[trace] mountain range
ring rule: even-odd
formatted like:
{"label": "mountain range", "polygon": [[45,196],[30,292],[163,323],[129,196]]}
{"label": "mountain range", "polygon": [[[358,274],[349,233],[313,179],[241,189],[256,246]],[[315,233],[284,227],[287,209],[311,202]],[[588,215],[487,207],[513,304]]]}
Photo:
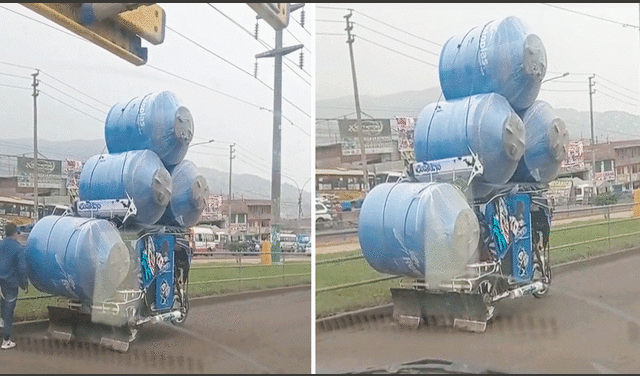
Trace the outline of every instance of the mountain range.
{"label": "mountain range", "polygon": [[[83,140],[53,141],[38,139],[38,150],[41,157],[57,160],[62,160],[69,158],[84,162],[94,155],[107,152],[104,140]],[[232,194],[234,199],[242,198],[251,199],[270,200],[271,194],[271,181],[255,175],[234,173],[232,177]],[[207,180],[211,194],[220,194],[227,198],[229,188],[229,173],[211,168],[199,167],[199,171]],[[281,217],[286,218],[298,218],[298,202],[299,192],[297,187],[282,181],[281,190]],[[33,156],[33,139],[7,139],[0,141],[0,155],[9,156],[17,156],[22,155]],[[302,209],[304,217],[309,217],[311,212],[311,195],[308,189],[303,192]]]}
{"label": "mountain range", "polygon": [[[371,96],[361,95],[359,99],[363,114],[363,118],[393,118],[397,116],[404,116],[417,117],[426,104],[438,101],[441,94],[440,88],[435,87],[420,91],[408,91],[394,94],[378,96]],[[608,111],[606,112],[593,112],[593,123],[596,142],[615,141],[633,139],[640,139],[640,117],[623,111]],[[571,140],[591,139],[591,126],[590,113],[586,111],[579,111],[569,108],[555,108],[556,115],[565,122]],[[353,95],[336,98],[316,101],[316,115],[317,119],[356,118]]]}

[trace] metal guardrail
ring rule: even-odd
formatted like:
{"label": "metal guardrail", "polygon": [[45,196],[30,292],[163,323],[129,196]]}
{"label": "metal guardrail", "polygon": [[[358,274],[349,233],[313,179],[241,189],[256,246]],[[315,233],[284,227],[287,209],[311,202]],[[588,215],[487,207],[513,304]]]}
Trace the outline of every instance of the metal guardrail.
{"label": "metal guardrail", "polygon": [[[635,205],[640,205],[632,202],[602,206],[594,206],[576,207],[569,209],[553,209],[553,220],[559,220],[579,218],[589,216],[599,215],[608,216],[613,213],[618,213],[628,211],[632,211]],[[331,221],[326,221],[316,229],[316,239],[321,238],[325,238],[335,236],[352,235],[357,233],[357,227],[358,223],[356,218],[355,220],[351,219],[346,221],[338,219]]]}
{"label": "metal guardrail", "polygon": [[[243,282],[259,280],[268,280],[278,278],[283,279],[293,277],[311,276],[311,272],[307,273],[294,273],[286,274],[285,267],[287,263],[286,258],[294,255],[296,259],[304,256],[305,260],[297,261],[289,261],[289,265],[293,264],[311,262],[311,253],[293,252],[280,252],[281,261],[269,264],[255,263],[242,263],[243,257],[254,259],[262,256],[262,252],[230,252],[214,251],[209,253],[223,257],[211,258],[208,261],[226,263],[235,259],[237,265],[194,266],[193,260],[207,260],[207,258],[196,257],[201,255],[194,255],[192,259],[190,270],[221,269],[238,269],[238,278],[194,282],[190,279],[187,280],[187,289],[189,285],[199,285],[219,283],[237,282],[240,286]],[[242,270],[247,268],[270,267],[280,267],[281,274],[273,276],[249,277],[242,277]],[[18,297],[17,300],[21,301],[51,298],[61,298],[57,295],[45,294],[47,295],[29,296]],[[267,256],[271,258],[270,251]]]}
{"label": "metal guardrail", "polygon": [[[609,250],[611,250],[611,240],[636,235],[640,235],[640,231],[623,234],[611,235],[611,225],[622,222],[639,221],[640,217],[611,220],[611,214],[615,212],[620,212],[632,210],[635,203],[629,204],[623,204],[611,205],[589,208],[583,208],[566,211],[567,212],[588,212],[587,216],[597,214],[602,214],[606,220],[592,223],[557,227],[550,230],[551,233],[602,225],[607,225],[608,231],[608,236],[573,243],[550,247],[550,252],[556,250],[592,243],[609,240]],[[316,289],[316,293],[320,293],[377,283],[389,280],[401,278],[401,276],[388,276],[383,277],[334,286],[330,286],[322,288]],[[315,265],[319,266],[350,261],[364,259],[365,258],[361,255],[316,261]],[[569,218],[577,218],[585,215],[574,217]],[[352,231],[357,234],[357,229]],[[346,234],[345,230],[340,234]],[[599,212],[595,213],[596,209]],[[626,208],[627,210],[621,209]]]}

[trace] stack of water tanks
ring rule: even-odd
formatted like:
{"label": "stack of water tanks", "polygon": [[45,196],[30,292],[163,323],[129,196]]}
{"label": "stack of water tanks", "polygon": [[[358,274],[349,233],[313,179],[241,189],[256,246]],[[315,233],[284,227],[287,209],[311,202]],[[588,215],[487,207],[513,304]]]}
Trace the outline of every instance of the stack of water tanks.
{"label": "stack of water tanks", "polygon": [[159,224],[190,227],[196,224],[205,206],[208,193],[208,184],[194,164],[184,158],[193,136],[193,120],[189,111],[173,93],[165,91],[140,97],[114,105],[108,113],[105,124],[105,139],[109,154],[101,154],[92,157],[86,162],[80,177],[79,194],[81,200],[120,199],[131,198],[137,207],[136,221],[145,224]]}
{"label": "stack of water tanks", "polygon": [[[469,192],[472,199],[482,199],[511,183],[525,182],[546,184],[555,178],[566,153],[568,135],[563,121],[555,116],[552,107],[545,102],[536,100],[547,67],[545,50],[538,36],[530,33],[524,23],[516,17],[507,17],[473,29],[446,42],[440,56],[439,75],[444,99],[427,105],[419,115],[414,131],[414,149],[416,162],[427,162],[476,154],[484,170],[473,182]],[[399,275],[423,280],[431,286],[437,286],[463,272],[466,265],[475,261],[479,238],[479,223],[466,198],[458,188],[448,183],[419,183],[405,182],[379,184],[369,192],[361,207],[358,233],[363,256],[374,269],[382,273]]]}
{"label": "stack of water tanks", "polygon": [[523,21],[516,17],[506,17],[472,29],[466,33],[450,38],[443,47],[439,63],[439,77],[444,99],[426,106],[420,114],[416,126],[414,140],[416,161],[423,162],[466,155],[476,153],[485,170],[474,186],[473,197],[477,198],[492,188],[499,187],[509,182],[548,183],[555,178],[566,153],[568,136],[564,122],[553,114],[553,110],[547,102],[536,100],[547,68],[546,53],[540,38],[530,32]]}
{"label": "stack of water tanks", "polygon": [[[196,224],[206,204],[209,186],[194,164],[184,158],[193,135],[193,121],[189,112],[173,93],[167,91],[130,100],[113,106],[106,119],[105,132],[108,154],[95,155],[86,162],[81,173],[79,188],[79,200],[109,200],[132,199],[137,209],[137,214],[131,219],[138,224],[190,227]],[[113,295],[118,287],[124,282],[133,262],[139,263],[139,257],[131,255],[113,222],[103,219],[62,216],[46,216],[35,224],[27,240],[27,260],[30,280],[39,291],[82,301],[101,302]]]}

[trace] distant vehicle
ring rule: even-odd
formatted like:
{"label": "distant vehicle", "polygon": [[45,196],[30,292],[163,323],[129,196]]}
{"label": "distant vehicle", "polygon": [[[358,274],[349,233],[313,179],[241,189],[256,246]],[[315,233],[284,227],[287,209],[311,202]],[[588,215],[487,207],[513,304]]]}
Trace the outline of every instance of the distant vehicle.
{"label": "distant vehicle", "polygon": [[64,214],[69,210],[69,206],[67,205],[53,204],[46,204],[44,208],[44,215],[42,216],[53,215],[60,216]]}
{"label": "distant vehicle", "polygon": [[281,233],[280,236],[280,247],[283,252],[293,252],[296,250],[297,246],[297,237],[295,234],[291,234]]}
{"label": "distant vehicle", "polygon": [[321,201],[316,201],[315,206],[315,218],[316,228],[322,227],[328,222],[332,221],[333,218],[329,209]]}
{"label": "distant vehicle", "polygon": [[307,234],[301,234],[297,236],[297,240],[296,251],[299,252],[306,252],[306,249],[309,244],[310,246],[311,239],[309,235]]}
{"label": "distant vehicle", "polygon": [[381,184],[384,183],[395,182],[401,179],[402,177],[402,173],[400,172],[390,171],[386,171],[384,172],[380,172],[375,175],[375,185]]}
{"label": "distant vehicle", "polygon": [[190,233],[192,241],[192,247],[194,250],[194,255],[202,254],[207,255],[211,252],[215,251],[219,243],[219,238],[216,242],[216,235],[212,228],[195,226],[190,228]]}

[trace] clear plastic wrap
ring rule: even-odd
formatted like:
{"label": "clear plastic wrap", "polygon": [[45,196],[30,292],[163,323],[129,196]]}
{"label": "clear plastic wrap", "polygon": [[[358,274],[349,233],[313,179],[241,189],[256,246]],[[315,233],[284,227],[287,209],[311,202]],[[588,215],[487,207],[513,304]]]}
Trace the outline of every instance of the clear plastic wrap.
{"label": "clear plastic wrap", "polygon": [[94,155],[84,165],[80,176],[79,189],[80,200],[124,199],[131,197],[137,209],[135,220],[144,224],[154,224],[161,218],[171,198],[173,187],[171,176],[158,157],[154,152],[147,150],[135,150],[122,153]]}
{"label": "clear plastic wrap", "polygon": [[462,273],[468,263],[476,261],[479,236],[479,226],[477,218],[459,188],[447,183],[418,183],[401,182],[379,184],[370,191],[363,202],[359,216],[358,235],[363,256],[374,269],[382,273],[424,279],[431,286],[435,287]]}
{"label": "clear plastic wrap", "polygon": [[109,153],[119,153],[134,150],[148,149],[156,153],[167,167],[177,165],[185,156],[193,136],[193,120],[190,112],[172,92],[163,91],[116,104],[110,109],[105,122],[105,139]]}
{"label": "clear plastic wrap", "polygon": [[538,100],[521,115],[526,131],[525,151],[510,182],[524,182],[547,183],[555,179],[560,168],[562,160],[566,157],[569,138],[564,121],[555,115],[552,107],[546,102]]}
{"label": "clear plastic wrap", "polygon": [[26,256],[30,281],[36,289],[42,292],[71,299],[78,299],[84,302],[101,302],[115,294],[116,290],[129,274],[130,262],[130,253],[113,224],[107,220],[51,215],[42,218],[35,224],[28,237],[26,245]]}
{"label": "clear plastic wrap", "polygon": [[439,76],[443,94],[447,100],[461,98],[476,94],[494,92],[503,95],[516,111],[528,108],[537,98],[547,67],[546,52],[540,39],[535,34],[531,34],[522,20],[513,16],[491,21],[480,27],[475,27],[464,34],[453,36],[444,45],[439,60]]}
{"label": "clear plastic wrap", "polygon": [[480,178],[484,181],[494,184],[504,184],[511,178],[524,151],[525,129],[522,121],[503,96],[495,93],[488,93],[454,100],[431,103],[422,110],[416,122],[414,134],[414,148],[416,162],[426,162],[436,160],[477,154],[484,170]]}
{"label": "clear plastic wrap", "polygon": [[187,160],[184,160],[170,170],[173,183],[173,193],[168,206],[159,222],[161,224],[184,227],[191,227],[196,225],[206,205],[206,201],[209,194],[209,189],[207,181],[200,173],[195,164]]}

